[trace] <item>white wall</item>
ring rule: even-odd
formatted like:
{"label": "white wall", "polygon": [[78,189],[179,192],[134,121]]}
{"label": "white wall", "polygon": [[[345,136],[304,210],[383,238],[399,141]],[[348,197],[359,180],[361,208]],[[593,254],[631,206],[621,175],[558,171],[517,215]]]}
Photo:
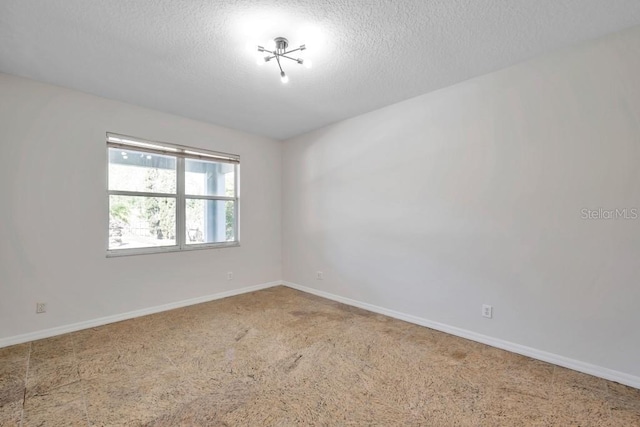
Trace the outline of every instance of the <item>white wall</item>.
{"label": "white wall", "polygon": [[[264,138],[12,76],[0,74],[0,340],[37,331],[203,296],[281,279],[281,143]],[[106,258],[107,199],[106,194],[106,152],[105,135],[107,131],[237,154],[241,156],[241,247],[113,258]],[[35,301],[48,302],[48,313],[35,315]],[[234,271],[234,281],[226,281],[226,271]]]}
{"label": "white wall", "polygon": [[[353,118],[285,142],[283,158],[283,273],[286,281],[507,341],[634,376],[640,376],[640,220],[582,220],[582,208],[640,208],[640,27],[581,46],[522,64]],[[485,319],[480,316],[482,303],[494,305],[494,319]],[[324,281],[315,280],[316,270],[324,271]]]}

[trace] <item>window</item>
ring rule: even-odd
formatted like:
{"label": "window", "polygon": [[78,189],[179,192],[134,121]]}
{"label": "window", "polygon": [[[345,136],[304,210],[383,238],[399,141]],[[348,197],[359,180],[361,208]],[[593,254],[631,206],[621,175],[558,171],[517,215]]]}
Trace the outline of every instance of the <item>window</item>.
{"label": "window", "polygon": [[109,215],[107,256],[183,250],[238,245],[238,188],[239,156],[196,149],[170,144],[147,141],[125,136],[107,133],[108,168],[108,197]]}

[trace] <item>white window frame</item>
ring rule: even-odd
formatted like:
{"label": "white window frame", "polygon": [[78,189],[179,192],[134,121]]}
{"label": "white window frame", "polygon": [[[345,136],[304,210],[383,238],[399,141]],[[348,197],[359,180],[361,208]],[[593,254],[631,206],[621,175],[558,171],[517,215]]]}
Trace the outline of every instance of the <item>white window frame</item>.
{"label": "white window frame", "polygon": [[[218,152],[162,142],[153,141],[107,132],[106,136],[107,168],[107,212],[109,204],[109,196],[114,195],[171,198],[176,198],[176,244],[169,246],[158,246],[139,248],[109,249],[109,217],[107,214],[107,257],[112,257],[158,253],[232,247],[240,246],[239,207],[240,202],[239,191],[240,155]],[[109,148],[118,148],[176,157],[176,193],[161,193],[115,190],[110,190],[108,186],[109,178]],[[234,228],[235,240],[230,242],[198,243],[186,244],[186,220],[185,216],[187,199],[234,201]],[[191,159],[227,163],[234,164],[234,196],[192,195],[185,194],[185,159]]]}

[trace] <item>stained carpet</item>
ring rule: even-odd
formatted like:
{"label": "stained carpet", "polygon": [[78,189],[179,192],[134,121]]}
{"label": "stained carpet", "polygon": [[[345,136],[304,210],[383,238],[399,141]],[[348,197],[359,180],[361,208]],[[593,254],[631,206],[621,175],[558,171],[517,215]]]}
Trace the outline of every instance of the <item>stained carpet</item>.
{"label": "stained carpet", "polygon": [[364,426],[640,426],[640,390],[614,383],[421,327],[282,287],[270,289],[152,315],[15,346],[0,349],[0,426],[90,425],[95,426],[143,425],[148,426],[291,426],[299,425]]}

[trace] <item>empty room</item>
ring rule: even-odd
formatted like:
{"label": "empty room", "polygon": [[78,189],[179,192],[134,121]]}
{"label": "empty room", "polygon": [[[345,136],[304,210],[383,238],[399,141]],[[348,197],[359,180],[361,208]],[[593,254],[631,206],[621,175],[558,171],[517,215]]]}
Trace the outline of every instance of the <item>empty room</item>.
{"label": "empty room", "polygon": [[0,0],[0,426],[640,426],[640,2],[636,0],[324,0]]}

